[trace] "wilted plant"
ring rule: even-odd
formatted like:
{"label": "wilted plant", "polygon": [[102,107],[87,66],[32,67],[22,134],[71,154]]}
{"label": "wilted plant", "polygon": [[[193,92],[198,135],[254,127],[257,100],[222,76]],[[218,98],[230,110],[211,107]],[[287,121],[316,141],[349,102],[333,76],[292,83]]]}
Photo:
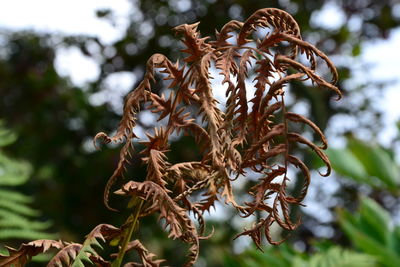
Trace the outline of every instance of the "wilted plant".
{"label": "wilted plant", "polygon": [[[188,54],[183,60],[185,64],[173,63],[164,55],[155,54],[147,61],[145,77],[137,88],[127,96],[122,119],[115,135],[111,137],[104,133],[97,134],[93,141],[125,143],[121,150],[119,163],[107,184],[104,196],[105,205],[112,210],[108,203],[109,192],[113,184],[122,176],[134,150],[136,115],[144,105],[166,123],[161,126],[157,126],[152,134],[148,133],[145,148],[139,153],[147,167],[147,174],[143,182],[132,180],[121,187],[116,194],[131,198],[129,208],[133,212],[121,228],[103,224],[96,227],[87,237],[83,244],[68,243],[60,241],[40,240],[23,245],[17,250],[9,249],[11,256],[0,256],[1,266],[23,265],[27,259],[52,247],[59,250],[48,266],[83,266],[84,261],[91,262],[99,266],[120,266],[126,252],[133,249],[138,252],[144,266],[159,266],[162,260],[154,260],[154,255],[146,250],[139,240],[130,241],[138,219],[159,212],[159,218],[164,220],[170,238],[179,239],[190,245],[188,260],[184,266],[192,266],[199,254],[199,239],[204,239],[205,224],[202,216],[221,197],[244,217],[251,216],[258,212],[263,216],[252,227],[238,235],[249,235],[260,249],[263,234],[271,244],[281,243],[272,240],[269,227],[275,222],[285,230],[293,230],[299,225],[299,221],[293,222],[289,215],[289,205],[299,205],[306,195],[310,180],[310,171],[304,162],[293,154],[293,150],[299,143],[310,147],[327,166],[326,177],[330,172],[330,162],[322,150],[327,148],[327,141],[320,129],[311,121],[303,116],[288,111],[285,104],[285,85],[292,81],[310,81],[320,87],[325,87],[342,96],[335,84],[338,76],[335,67],[325,54],[301,39],[299,27],[294,19],[286,12],[272,8],[257,10],[246,22],[230,21],[217,33],[215,40],[209,42],[208,37],[202,38],[197,30],[198,23],[189,25],[185,24],[174,28],[175,32],[183,36],[184,53]],[[194,137],[202,154],[201,161],[172,164],[168,161],[169,137],[182,132]],[[245,179],[250,170],[261,175],[256,185],[248,189],[253,201],[241,204],[236,201],[231,182],[236,179]],[[224,110],[218,109],[218,102],[213,93],[210,72],[213,65],[220,71],[226,90],[227,101]],[[292,196],[287,192],[288,170],[291,165],[300,170],[304,180],[300,196]],[[119,252],[113,261],[103,258],[95,251],[94,246],[99,246],[97,239],[113,243],[118,242]],[[290,129],[293,122],[308,125],[320,138],[323,143],[319,146]],[[156,70],[160,71],[170,83],[166,91],[168,95],[153,93],[152,88]],[[316,73],[318,59],[326,64],[332,75],[331,83],[326,81]],[[252,70],[255,74],[255,88],[250,88],[246,82]],[[199,229],[188,215],[191,211],[199,223]],[[307,62],[296,60],[299,52],[304,55]],[[201,193],[201,200],[194,200],[193,193]],[[259,40],[256,34],[261,32],[266,33]],[[128,263],[124,266],[139,266],[135,263]],[[248,91],[255,94],[248,100]]]}

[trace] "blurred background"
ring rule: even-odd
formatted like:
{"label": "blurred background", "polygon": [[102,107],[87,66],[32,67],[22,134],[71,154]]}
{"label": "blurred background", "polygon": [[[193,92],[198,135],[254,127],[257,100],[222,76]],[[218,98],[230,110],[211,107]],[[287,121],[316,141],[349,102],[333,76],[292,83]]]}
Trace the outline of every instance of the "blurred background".
{"label": "blurred background", "polygon": [[[206,219],[216,228],[213,238],[201,242],[201,255],[196,266],[399,266],[400,260],[400,122],[400,4],[398,0],[356,0],[352,1],[296,0],[223,1],[217,0],[113,0],[58,1],[42,0],[30,1],[14,0],[3,4],[0,13],[0,251],[7,245],[17,247],[20,243],[34,239],[53,238],[79,242],[99,223],[121,224],[126,215],[108,211],[102,203],[103,189],[118,161],[119,149],[115,146],[104,147],[102,151],[95,151],[91,140],[98,131],[110,133],[117,127],[122,111],[124,96],[142,80],[146,60],[154,53],[162,53],[175,60],[181,57],[179,40],[173,36],[171,28],[180,24],[201,21],[199,28],[203,36],[212,35],[231,19],[244,20],[259,8],[276,7],[291,13],[300,25],[303,38],[327,54],[337,66],[340,78],[339,87],[345,96],[341,102],[334,102],[330,93],[299,83],[292,84],[289,97],[292,110],[307,116],[326,132],[330,146],[328,152],[335,172],[327,178],[314,174],[304,207],[292,211],[294,217],[301,213],[303,224],[279,247],[265,246],[265,253],[257,252],[247,237],[232,238],[251,223],[235,215],[233,210],[218,206]],[[177,241],[171,242],[157,224],[154,217],[142,222],[140,236],[149,249],[172,266],[181,266],[187,248]],[[173,156],[176,161],[195,158],[196,147],[190,138],[174,139],[173,147],[178,148]],[[136,155],[127,177],[141,177],[145,170]],[[143,132],[156,122],[145,110],[139,116],[139,124]],[[303,158],[320,168],[312,156],[303,151]],[[117,197],[112,197],[111,205],[123,209]],[[44,266],[39,260],[30,266]]]}

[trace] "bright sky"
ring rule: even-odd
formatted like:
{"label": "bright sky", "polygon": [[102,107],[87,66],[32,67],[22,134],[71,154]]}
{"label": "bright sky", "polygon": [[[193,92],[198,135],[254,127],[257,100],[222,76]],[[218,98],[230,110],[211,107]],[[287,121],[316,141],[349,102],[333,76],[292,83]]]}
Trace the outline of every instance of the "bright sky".
{"label": "bright sky", "polygon": [[[6,28],[18,30],[26,29],[44,32],[54,32],[72,34],[85,34],[97,36],[105,42],[111,42],[120,38],[126,28],[131,7],[129,0],[70,0],[66,1],[44,0],[12,0],[2,4],[0,11],[0,28]],[[397,64],[400,60],[400,54],[397,49],[400,45],[400,29],[393,31],[388,40],[380,40],[365,44],[362,50],[361,62],[372,64],[367,73],[361,68],[356,72],[355,81],[362,81],[366,77],[378,80],[397,80],[386,90],[383,98],[377,101],[385,110],[385,121],[387,128],[379,138],[384,142],[396,134],[394,122],[400,119],[400,107],[399,103],[400,97],[400,69]],[[61,75],[70,76],[72,81],[78,85],[83,85],[87,82],[96,79],[99,73],[98,65],[93,59],[83,56],[79,50],[75,48],[66,49],[61,47],[57,52],[56,67]],[[335,6],[334,2],[329,2],[322,11],[313,16],[312,22],[326,28],[336,29],[344,23],[344,17],[340,10]],[[135,76],[125,72],[111,75],[110,79],[106,83],[106,87],[117,87],[119,93],[118,97],[122,97],[135,81]],[[95,11],[103,8],[110,8],[116,13],[116,26],[95,17]],[[94,101],[105,101],[104,94],[94,95]],[[354,20],[350,26],[357,28],[361,21]],[[400,5],[398,5],[394,10],[400,10]],[[347,63],[354,67],[353,62]]]}
{"label": "bright sky", "polygon": [[[47,32],[60,32],[72,34],[82,34],[97,35],[104,41],[111,41],[120,37],[127,23],[126,19],[129,14],[131,5],[128,0],[62,0],[37,0],[33,1],[29,0],[12,0],[2,4],[0,11],[0,26],[15,29],[32,29]],[[117,23],[117,28],[115,28],[105,21],[96,18],[95,11],[103,8],[110,8],[115,11],[118,18]]]}

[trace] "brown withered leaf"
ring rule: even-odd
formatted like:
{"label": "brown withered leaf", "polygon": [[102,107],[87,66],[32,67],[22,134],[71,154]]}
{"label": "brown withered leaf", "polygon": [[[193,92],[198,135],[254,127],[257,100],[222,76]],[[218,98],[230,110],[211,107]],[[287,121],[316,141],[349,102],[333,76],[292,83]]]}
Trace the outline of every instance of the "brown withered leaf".
{"label": "brown withered leaf", "polygon": [[200,38],[200,33],[196,30],[199,23],[191,24],[192,25],[185,24],[178,26],[173,29],[176,33],[184,35],[182,41],[186,47],[186,48],[180,51],[190,55],[183,60],[186,62],[191,62],[201,60],[204,55],[211,49],[211,45],[205,42],[209,37]]}
{"label": "brown withered leaf", "polygon": [[67,245],[58,252],[50,261],[47,266],[50,267],[61,267],[66,265],[69,266],[73,261],[75,259],[79,252],[82,247],[82,245],[77,243],[72,243]]}
{"label": "brown withered leaf", "polygon": [[270,190],[279,191],[276,189],[274,190],[274,185],[272,182],[275,178],[285,173],[286,169],[281,167],[271,171],[267,173],[265,177],[260,179],[261,181],[254,186],[250,190],[250,194],[254,195],[254,201],[249,203],[245,203],[250,207],[246,211],[247,214],[243,217],[247,217],[253,214],[257,210],[264,210],[268,212],[272,212],[272,208],[267,205],[263,205]]}
{"label": "brown withered leaf", "polygon": [[142,264],[134,263],[133,262],[125,264],[124,267],[134,267],[138,266],[149,267],[159,267],[161,263],[166,261],[162,259],[158,260],[152,259],[157,256],[156,255],[148,251],[139,240],[136,240],[129,242],[126,249],[126,252],[133,250],[136,250],[140,257],[141,258]]}
{"label": "brown withered leaf", "polygon": [[233,47],[232,43],[228,42],[229,37],[230,38],[234,36],[230,34],[230,33],[234,31],[240,31],[243,25],[243,23],[239,21],[233,20],[231,20],[223,26],[219,33],[216,29],[216,41],[211,41],[210,43],[214,48]]}
{"label": "brown withered leaf", "polygon": [[322,142],[322,145],[319,147],[322,149],[327,149],[327,139],[319,128],[318,126],[308,119],[301,115],[295,113],[289,112],[288,111],[285,115],[287,119],[294,122],[303,123],[309,125],[320,138]]}
{"label": "brown withered leaf", "polygon": [[10,247],[5,247],[8,251],[9,255],[4,255],[0,254],[0,266],[5,267],[12,267],[10,266],[19,267],[23,267],[32,257],[42,253],[46,252],[52,248],[59,250],[65,246],[62,241],[48,240],[36,240],[26,244],[22,244],[19,249],[14,249]]}
{"label": "brown withered leaf", "polygon": [[[282,10],[274,8],[264,8],[257,11],[250,16],[244,23],[238,36],[237,44],[240,46],[253,40],[246,39],[250,34],[256,30],[256,27],[271,27],[275,28],[278,32],[284,32],[297,37],[300,37],[300,30],[298,24],[290,14]],[[297,56],[297,51],[294,49],[292,56],[293,58]]]}

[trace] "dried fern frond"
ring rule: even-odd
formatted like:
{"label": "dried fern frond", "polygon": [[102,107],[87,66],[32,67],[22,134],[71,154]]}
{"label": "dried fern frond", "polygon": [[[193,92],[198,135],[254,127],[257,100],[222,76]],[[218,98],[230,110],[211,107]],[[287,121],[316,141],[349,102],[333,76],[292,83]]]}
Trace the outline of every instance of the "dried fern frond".
{"label": "dried fern frond", "polygon": [[[294,230],[300,223],[300,219],[294,220],[289,216],[291,205],[301,205],[311,181],[310,170],[301,157],[295,155],[298,148],[307,148],[315,153],[328,168],[324,176],[329,175],[331,168],[329,160],[324,151],[327,147],[327,140],[317,125],[307,118],[289,111],[285,101],[288,83],[309,81],[316,86],[327,89],[341,97],[341,93],[335,85],[338,75],[335,67],[326,55],[314,46],[302,40],[298,25],[290,14],[274,8],[266,8],[257,11],[244,22],[230,21],[217,32],[214,40],[209,41],[210,37],[201,37],[197,24],[175,26],[174,31],[181,36],[184,47],[183,66],[178,61],[174,63],[162,54],[155,54],[148,60],[143,81],[127,96],[122,117],[115,135],[111,137],[102,132],[95,136],[94,143],[124,142],[117,167],[107,183],[104,196],[105,205],[109,208],[108,199],[111,188],[118,179],[122,177],[134,151],[133,140],[139,139],[134,132],[138,113],[141,107],[145,107],[158,116],[158,121],[165,119],[166,125],[156,125],[153,134],[147,133],[147,137],[140,141],[145,147],[139,154],[147,168],[147,174],[138,181],[128,181],[115,194],[131,198],[129,208],[133,211],[121,229],[108,225],[99,225],[87,237],[83,244],[51,243],[61,251],[50,262],[55,265],[71,263],[81,267],[84,262],[91,262],[101,266],[109,266],[109,262],[98,255],[94,248],[100,245],[96,239],[107,240],[118,236],[119,252],[112,264],[119,267],[126,251],[134,249],[138,252],[144,266],[159,266],[162,261],[153,259],[155,255],[146,250],[139,240],[130,241],[138,220],[153,213],[159,213],[159,220],[163,221],[169,238],[181,240],[189,245],[189,255],[185,266],[192,266],[199,256],[199,239],[204,239],[205,223],[203,215],[221,199],[235,207],[241,216],[259,218],[250,229],[245,230],[237,236],[249,236],[261,250],[263,235],[270,244],[278,244],[285,240],[273,241],[269,228],[275,223],[285,230]],[[183,133],[194,137],[201,154],[201,160],[197,162],[183,162],[172,164],[169,159],[170,147],[170,135]],[[247,190],[253,200],[238,204],[232,185],[233,179],[246,179],[250,169],[259,175],[257,183]],[[33,244],[24,245],[18,250],[10,250],[11,256],[0,256],[2,262],[25,263],[30,256],[47,250],[50,246],[42,244],[35,250]],[[290,195],[288,189],[290,167],[302,174],[302,187],[297,196]],[[294,130],[293,124],[301,124],[310,128],[322,142],[318,145]],[[163,95],[168,91],[152,92],[156,72],[162,73],[169,84],[166,88],[170,93]],[[213,90],[220,90],[225,85],[226,104],[222,109]],[[222,79],[222,86],[213,86],[211,74],[214,65]],[[331,81],[326,81],[320,73],[320,62],[324,63],[326,70],[331,73]],[[198,223],[198,229],[188,213],[193,213]],[[296,57],[302,53],[306,59],[300,60]],[[139,266],[137,262],[125,266]]]}
{"label": "dried fern frond", "polygon": [[[305,117],[287,110],[285,103],[285,87],[292,81],[310,81],[317,86],[327,88],[342,97],[335,84],[338,78],[336,68],[325,54],[312,45],[302,40],[298,25],[290,14],[274,8],[266,8],[257,11],[244,22],[230,21],[216,33],[216,40],[208,41],[209,37],[201,37],[197,23],[190,25],[185,24],[174,28],[175,32],[182,36],[184,59],[185,65],[173,64],[164,56],[156,54],[148,61],[146,74],[143,83],[129,95],[125,104],[124,113],[116,137],[112,139],[103,134],[98,135],[107,142],[125,139],[133,132],[136,111],[143,104],[148,103],[149,109],[161,119],[168,118],[167,128],[157,128],[154,136],[149,135],[142,153],[144,162],[148,167],[148,173],[144,183],[130,181],[117,194],[139,196],[148,204],[142,216],[158,210],[170,226],[170,238],[182,238],[182,230],[187,228],[198,245],[198,232],[193,226],[187,214],[192,211],[200,219],[203,230],[202,212],[209,210],[219,198],[225,198],[225,202],[233,205],[244,217],[253,216],[257,210],[266,215],[252,227],[239,235],[250,235],[257,246],[261,247],[262,233],[272,245],[279,243],[272,240],[269,229],[274,222],[286,230],[294,230],[300,221],[290,221],[289,210],[291,205],[299,205],[306,195],[310,180],[310,172],[303,160],[292,153],[300,144],[309,148],[328,166],[324,177],[330,173],[330,161],[323,151],[327,146],[327,140],[317,125]],[[202,161],[194,164],[185,162],[172,165],[168,162],[168,135],[182,132],[194,136],[201,149]],[[254,199],[241,205],[236,203],[231,183],[232,177],[245,176],[248,169],[260,174],[259,182],[248,191]],[[211,81],[211,65],[215,65],[223,79],[222,85],[227,84],[226,94],[227,100],[224,109],[218,108]],[[167,97],[151,92],[150,81],[154,81],[155,68],[167,75],[165,79],[172,81],[168,87],[173,92]],[[290,196],[287,191],[287,185],[290,179],[287,175],[290,165],[304,175],[303,187],[298,197]],[[319,146],[291,129],[293,123],[306,125],[322,140]],[[326,81],[317,73],[319,60],[324,62],[332,77],[331,81]],[[120,164],[110,181],[121,174],[119,170],[129,159],[124,147],[121,153]],[[254,97],[248,99],[250,73],[255,73]],[[202,199],[197,203],[190,202],[189,197],[197,190],[203,190]],[[270,29],[263,38],[255,39],[255,33],[264,27]],[[297,54],[304,54],[308,63],[297,61]],[[201,117],[203,124],[196,123],[196,115]],[[185,111],[190,110],[199,110],[197,115]],[[229,41],[236,33],[236,43]],[[288,49],[279,49],[283,45]]]}

